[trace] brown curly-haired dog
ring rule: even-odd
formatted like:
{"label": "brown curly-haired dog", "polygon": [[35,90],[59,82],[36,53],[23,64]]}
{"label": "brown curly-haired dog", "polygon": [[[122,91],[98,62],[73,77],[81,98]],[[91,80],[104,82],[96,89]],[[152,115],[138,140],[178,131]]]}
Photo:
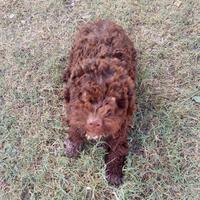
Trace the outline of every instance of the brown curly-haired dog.
{"label": "brown curly-haired dog", "polygon": [[81,28],[75,38],[75,42],[70,54],[70,61],[64,75],[64,94],[65,101],[64,106],[67,117],[66,121],[69,126],[69,136],[65,143],[65,153],[71,157],[77,156],[82,149],[86,139],[102,139],[107,143],[106,147],[108,152],[105,158],[106,166],[106,176],[109,183],[116,185],[122,184],[122,170],[126,156],[128,152],[128,148],[127,139],[128,129],[132,122],[132,113],[136,110],[135,99],[135,80],[136,52],[131,41],[120,26],[108,20],[99,20],[99,21],[87,24]]}

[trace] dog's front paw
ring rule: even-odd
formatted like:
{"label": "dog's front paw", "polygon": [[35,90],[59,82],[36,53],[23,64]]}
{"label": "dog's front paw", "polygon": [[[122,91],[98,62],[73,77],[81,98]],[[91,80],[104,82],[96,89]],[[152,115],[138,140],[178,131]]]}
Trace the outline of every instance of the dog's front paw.
{"label": "dog's front paw", "polygon": [[64,151],[67,156],[71,158],[72,157],[78,157],[83,148],[83,145],[81,144],[75,143],[71,141],[68,139],[66,139],[64,143],[65,150]]}
{"label": "dog's front paw", "polygon": [[107,174],[106,178],[109,184],[116,186],[117,186],[121,185],[123,181],[123,177],[121,173],[117,174],[118,173],[107,172]]}

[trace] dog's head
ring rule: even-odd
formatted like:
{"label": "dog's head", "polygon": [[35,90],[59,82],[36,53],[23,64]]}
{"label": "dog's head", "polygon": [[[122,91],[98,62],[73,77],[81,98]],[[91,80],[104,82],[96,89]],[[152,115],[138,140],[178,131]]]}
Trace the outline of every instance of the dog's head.
{"label": "dog's head", "polygon": [[81,97],[81,100],[73,105],[72,104],[71,111],[70,119],[71,121],[71,125],[73,125],[84,129],[86,133],[86,137],[89,139],[97,139],[102,137],[106,137],[110,135],[116,136],[116,135],[120,129],[125,117],[125,110],[120,107],[118,105],[116,97],[110,97],[108,96],[101,100],[96,99],[95,97],[85,93],[83,93]]}
{"label": "dog's head", "polygon": [[87,73],[79,72],[83,74],[80,78],[78,73],[76,71],[76,79],[74,79],[73,87],[70,88],[69,119],[71,126],[79,127],[85,130],[86,136],[89,139],[97,139],[102,137],[106,137],[110,135],[116,138],[125,119],[126,119],[131,95],[130,88],[133,88],[133,82],[123,70],[119,69],[119,67],[112,63],[108,63],[107,66],[104,62],[104,65],[99,66],[96,73],[94,69],[91,73]]}

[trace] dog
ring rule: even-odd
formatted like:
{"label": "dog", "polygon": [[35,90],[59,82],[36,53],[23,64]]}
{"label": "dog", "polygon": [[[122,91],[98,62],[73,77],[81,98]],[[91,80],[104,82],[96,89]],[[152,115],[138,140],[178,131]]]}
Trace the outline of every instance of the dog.
{"label": "dog", "polygon": [[66,117],[65,121],[69,128],[68,138],[65,141],[65,152],[68,157],[77,157],[83,148],[84,144],[87,140],[103,140],[106,144],[107,155],[105,155],[106,171],[106,177],[108,182],[113,185],[118,186],[123,182],[123,174],[122,170],[128,151],[128,147],[127,138],[130,127],[132,123],[133,114],[136,110],[136,94],[135,90],[136,60],[136,51],[131,41],[125,32],[122,27],[109,20],[99,20],[94,22],[90,22],[81,27],[75,37],[74,43],[69,56],[69,62],[64,72],[64,113]]}

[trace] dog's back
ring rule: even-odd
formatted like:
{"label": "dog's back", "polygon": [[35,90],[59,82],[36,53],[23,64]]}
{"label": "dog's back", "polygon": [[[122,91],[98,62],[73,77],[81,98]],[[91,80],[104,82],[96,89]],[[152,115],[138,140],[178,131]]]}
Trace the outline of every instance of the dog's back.
{"label": "dog's back", "polygon": [[124,30],[118,25],[109,20],[100,20],[96,22],[89,23],[81,27],[78,33],[76,34],[75,39],[74,46],[73,46],[70,58],[70,66],[76,66],[76,63],[80,63],[83,59],[92,58],[114,58],[118,59],[119,65],[127,68],[132,78],[134,79],[136,61],[135,60],[136,56],[136,52],[134,48],[133,49],[133,44],[126,34]]}

